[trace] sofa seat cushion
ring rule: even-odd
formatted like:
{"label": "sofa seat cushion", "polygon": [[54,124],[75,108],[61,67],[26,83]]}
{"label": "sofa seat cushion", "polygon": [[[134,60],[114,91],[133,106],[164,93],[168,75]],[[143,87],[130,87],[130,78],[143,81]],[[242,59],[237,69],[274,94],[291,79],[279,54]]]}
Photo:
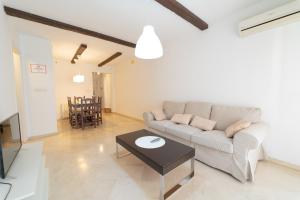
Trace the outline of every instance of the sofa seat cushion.
{"label": "sofa seat cushion", "polygon": [[164,132],[165,132],[167,127],[171,125],[174,125],[174,123],[169,120],[164,120],[160,121],[151,121],[149,122],[149,126],[150,128]]}
{"label": "sofa seat cushion", "polygon": [[166,133],[167,133],[174,136],[178,137],[182,139],[184,139],[188,141],[191,141],[191,136],[194,134],[201,134],[203,131],[197,128],[187,125],[178,124],[174,124],[169,126],[166,128]]}
{"label": "sofa seat cushion", "polygon": [[200,134],[196,134],[192,135],[191,141],[196,144],[211,148],[216,150],[228,153],[233,153],[233,142],[231,138],[227,138],[224,131],[214,130],[212,131],[205,131]]}

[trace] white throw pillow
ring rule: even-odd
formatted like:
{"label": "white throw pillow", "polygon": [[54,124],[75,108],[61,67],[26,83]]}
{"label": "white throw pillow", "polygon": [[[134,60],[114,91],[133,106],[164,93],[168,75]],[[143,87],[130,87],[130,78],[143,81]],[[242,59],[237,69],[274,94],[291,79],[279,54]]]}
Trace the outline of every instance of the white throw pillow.
{"label": "white throw pillow", "polygon": [[209,120],[198,116],[195,116],[192,121],[190,125],[197,128],[207,131],[212,131],[216,124],[216,121]]}
{"label": "white throw pillow", "polygon": [[166,118],[166,116],[162,109],[157,109],[152,111],[151,111],[154,116],[155,120],[159,121],[167,119]]}
{"label": "white throw pillow", "polygon": [[189,124],[192,117],[192,114],[174,114],[172,118],[171,117],[171,121],[176,123],[188,125]]}

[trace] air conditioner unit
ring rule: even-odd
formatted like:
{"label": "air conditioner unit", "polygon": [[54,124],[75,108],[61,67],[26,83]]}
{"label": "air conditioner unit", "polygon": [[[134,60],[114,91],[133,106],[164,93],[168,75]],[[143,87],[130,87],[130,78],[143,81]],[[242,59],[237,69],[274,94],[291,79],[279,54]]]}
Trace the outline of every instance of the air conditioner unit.
{"label": "air conditioner unit", "polygon": [[271,29],[277,27],[289,24],[295,22],[300,21],[300,0],[296,0],[279,7],[269,11],[242,21],[239,25],[239,32],[241,36],[245,36],[263,31]]}

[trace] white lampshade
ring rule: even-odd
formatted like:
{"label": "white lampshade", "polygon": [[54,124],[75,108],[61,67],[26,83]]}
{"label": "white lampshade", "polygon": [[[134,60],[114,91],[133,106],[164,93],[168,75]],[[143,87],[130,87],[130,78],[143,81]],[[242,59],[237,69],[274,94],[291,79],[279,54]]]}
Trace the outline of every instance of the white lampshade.
{"label": "white lampshade", "polygon": [[142,59],[154,59],[159,58],[163,56],[163,50],[162,45],[159,38],[158,37],[155,32],[153,26],[148,25],[144,27],[142,35],[139,38],[136,45],[135,52],[135,56]]}
{"label": "white lampshade", "polygon": [[78,74],[76,75],[74,75],[73,78],[73,82],[77,83],[81,83],[84,82],[85,78],[84,75]]}

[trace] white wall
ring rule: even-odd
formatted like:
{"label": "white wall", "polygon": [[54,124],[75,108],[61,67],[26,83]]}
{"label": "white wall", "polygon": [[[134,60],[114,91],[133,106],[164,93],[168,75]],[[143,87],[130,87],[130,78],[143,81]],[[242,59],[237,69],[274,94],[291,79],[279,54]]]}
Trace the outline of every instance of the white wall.
{"label": "white wall", "polygon": [[134,65],[129,62],[115,65],[116,112],[142,119],[142,113],[160,106],[163,100],[186,101],[205,101],[230,105],[253,106],[261,107],[263,111],[263,119],[269,122],[272,127],[272,132],[268,137],[265,143],[266,153],[271,157],[298,165],[300,165],[300,144],[300,134],[295,130],[300,114],[300,100],[299,57],[300,48],[299,43],[300,23],[261,33],[244,38],[240,38],[237,33],[238,22],[247,17],[256,14],[257,9],[262,9],[262,3],[234,14],[203,32],[192,32],[177,38],[173,43],[164,45],[165,54],[162,59],[144,61],[139,59]]}
{"label": "white wall", "polygon": [[[57,133],[57,127],[55,107],[54,80],[53,75],[54,73],[52,57],[52,47],[50,42],[46,39],[24,34],[19,34],[19,48],[21,64],[21,73],[22,78],[21,83],[23,98],[23,105],[25,112],[24,120],[26,124],[27,130],[25,134],[29,137],[53,133]],[[31,71],[30,64],[37,64],[46,65],[47,73],[32,73]]]}
{"label": "white wall", "polygon": [[300,23],[296,23],[282,29],[282,58],[281,62],[282,64],[280,81],[281,83],[278,88],[279,90],[279,105],[278,120],[275,127],[274,133],[274,137],[269,137],[270,143],[274,144],[274,148],[272,149],[272,153],[277,155],[275,157],[282,158],[287,162],[294,163],[300,166],[300,147],[299,143],[300,139],[299,129],[298,129],[300,117],[300,56],[300,37]]}
{"label": "white wall", "polygon": [[[57,119],[68,117],[67,98],[68,96],[73,98],[75,96],[82,96],[91,97],[93,94],[93,87],[92,72],[108,73],[112,73],[112,67],[103,67],[99,68],[98,66],[94,65],[81,63],[75,64],[71,64],[69,61],[57,60],[54,65],[55,71],[55,84],[56,106],[56,115]],[[85,76],[85,81],[82,83],[73,83],[73,76],[79,73]]]}
{"label": "white wall", "polygon": [[13,62],[12,51],[11,38],[9,34],[7,23],[7,17],[4,12],[2,0],[0,2],[0,59],[0,96],[1,100],[0,107],[0,122],[11,116],[13,114],[17,112],[16,93],[14,78],[14,73]]}
{"label": "white wall", "polygon": [[[57,119],[62,119],[60,118],[68,117],[67,112],[67,97],[69,96],[73,98],[75,96],[83,96],[90,97],[93,95],[92,72],[96,72],[97,66],[92,65],[88,64],[72,64],[67,61],[59,61],[61,60],[55,62],[55,84],[56,106],[56,113]],[[85,81],[82,83],[73,83],[73,76],[79,73],[85,76]]]}
{"label": "white wall", "polygon": [[26,117],[25,102],[24,104],[25,98],[23,89],[22,70],[20,60],[20,56],[17,52],[13,52],[14,67],[16,88],[17,100],[17,106],[19,114],[20,122],[20,127],[22,136],[22,140],[25,141],[28,139],[27,133],[29,133],[27,123],[29,123]]}

